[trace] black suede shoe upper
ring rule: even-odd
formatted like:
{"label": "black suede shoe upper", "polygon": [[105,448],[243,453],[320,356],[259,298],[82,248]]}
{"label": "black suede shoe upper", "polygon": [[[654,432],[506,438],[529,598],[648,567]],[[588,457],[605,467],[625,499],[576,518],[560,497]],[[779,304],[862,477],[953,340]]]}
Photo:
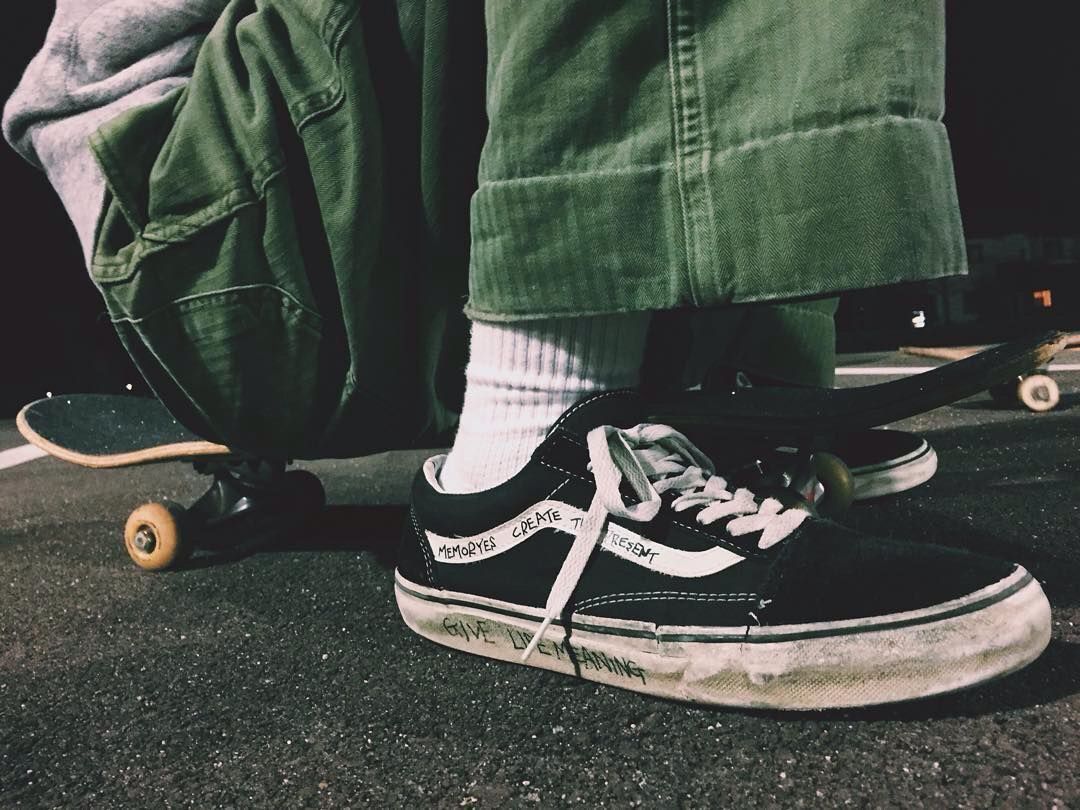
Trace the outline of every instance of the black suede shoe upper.
{"label": "black suede shoe upper", "polygon": [[[967,595],[1007,577],[1016,566],[947,548],[873,538],[811,516],[788,537],[765,551],[759,548],[760,531],[733,538],[726,530],[731,517],[703,526],[695,520],[699,507],[675,513],[667,496],[656,518],[646,523],[611,517],[605,542],[596,547],[567,607],[573,613],[662,624],[737,627],[835,621],[917,610]],[[629,429],[642,420],[644,409],[635,393],[614,391],[579,402],[559,420],[523,470],[501,486],[471,495],[447,495],[430,483],[436,468],[430,465],[416,476],[399,563],[400,575],[417,584],[542,609],[574,539],[570,516],[587,510],[595,492],[585,437],[591,429],[605,424]]]}

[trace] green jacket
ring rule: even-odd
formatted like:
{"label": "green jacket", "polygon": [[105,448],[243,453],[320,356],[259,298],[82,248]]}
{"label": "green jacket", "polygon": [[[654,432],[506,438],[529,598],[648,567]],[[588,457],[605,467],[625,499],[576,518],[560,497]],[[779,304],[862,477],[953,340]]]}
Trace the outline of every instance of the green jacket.
{"label": "green jacket", "polygon": [[[475,178],[432,171],[449,156],[474,165],[482,140],[482,20],[474,3],[398,19],[391,5],[328,1],[238,0],[227,7],[203,43],[190,83],[152,104],[130,110],[95,132],[90,145],[107,178],[108,192],[90,267],[125,346],[156,393],[182,421],[208,437],[263,455],[294,457],[347,456],[445,441],[461,397],[468,237],[467,202]],[[446,104],[453,98],[458,127],[448,126]],[[421,106],[406,100],[411,93],[423,97]],[[460,105],[472,105],[473,116],[461,115]],[[405,30],[410,42],[387,36]]]}

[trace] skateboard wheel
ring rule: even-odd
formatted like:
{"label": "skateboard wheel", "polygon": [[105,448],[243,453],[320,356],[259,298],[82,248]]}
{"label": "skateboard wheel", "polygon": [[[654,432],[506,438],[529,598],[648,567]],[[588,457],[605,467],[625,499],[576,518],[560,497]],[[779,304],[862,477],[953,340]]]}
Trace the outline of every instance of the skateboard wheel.
{"label": "skateboard wheel", "polygon": [[326,502],[325,490],[319,478],[314,474],[305,470],[293,470],[286,473],[286,480],[289,490],[296,502],[303,508],[313,511],[317,511],[323,508]]}
{"label": "skateboard wheel", "polygon": [[816,506],[818,512],[824,516],[836,516],[847,512],[854,500],[854,480],[851,472],[843,460],[833,454],[825,452],[816,452],[813,456],[814,474],[824,489],[824,494]]}
{"label": "skateboard wheel", "polygon": [[1047,374],[1033,374],[1022,379],[1017,387],[1017,395],[1022,403],[1029,409],[1035,412],[1044,412],[1053,409],[1060,402],[1060,392],[1056,381]]}
{"label": "skateboard wheel", "polygon": [[128,519],[125,528],[125,547],[132,560],[142,569],[152,571],[166,570],[179,562],[186,556],[187,549],[184,544],[181,529],[183,509],[175,504],[157,503],[147,503],[134,510]]}

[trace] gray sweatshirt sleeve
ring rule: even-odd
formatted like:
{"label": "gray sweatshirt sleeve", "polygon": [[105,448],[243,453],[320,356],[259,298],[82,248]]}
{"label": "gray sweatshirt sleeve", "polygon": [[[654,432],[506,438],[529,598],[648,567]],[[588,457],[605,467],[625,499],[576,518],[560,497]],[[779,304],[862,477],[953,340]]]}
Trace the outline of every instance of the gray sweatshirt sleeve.
{"label": "gray sweatshirt sleeve", "polygon": [[88,139],[102,124],[133,107],[151,102],[184,85],[190,75],[202,40],[230,0],[57,0],[56,11],[41,51],[34,57],[3,111],[3,135],[24,158],[45,171],[76,228],[88,265],[91,258],[96,227],[104,200],[105,181],[89,149]]}

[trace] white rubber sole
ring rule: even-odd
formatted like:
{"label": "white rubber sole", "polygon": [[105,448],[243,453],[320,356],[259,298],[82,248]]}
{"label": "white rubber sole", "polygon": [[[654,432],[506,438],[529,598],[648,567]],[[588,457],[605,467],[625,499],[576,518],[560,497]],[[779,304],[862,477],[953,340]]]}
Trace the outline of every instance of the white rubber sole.
{"label": "white rubber sole", "polygon": [[854,500],[862,500],[894,494],[909,490],[930,480],[938,469],[938,457],[934,449],[925,440],[920,448],[908,455],[878,465],[850,468],[854,481]]}
{"label": "white rubber sole", "polygon": [[[667,626],[573,614],[568,631],[558,624],[551,626],[526,664],[626,689],[679,700],[729,706],[803,710],[872,705],[913,699],[962,689],[1013,672],[1038,658],[1050,639],[1050,607],[1040,585],[1020,567],[1010,577],[966,597],[923,610],[850,621],[771,627],[729,627]],[[430,588],[410,582],[396,573],[395,588],[398,607],[407,625],[421,636],[454,649],[521,664],[521,656],[542,621],[542,610],[480,597]]]}

